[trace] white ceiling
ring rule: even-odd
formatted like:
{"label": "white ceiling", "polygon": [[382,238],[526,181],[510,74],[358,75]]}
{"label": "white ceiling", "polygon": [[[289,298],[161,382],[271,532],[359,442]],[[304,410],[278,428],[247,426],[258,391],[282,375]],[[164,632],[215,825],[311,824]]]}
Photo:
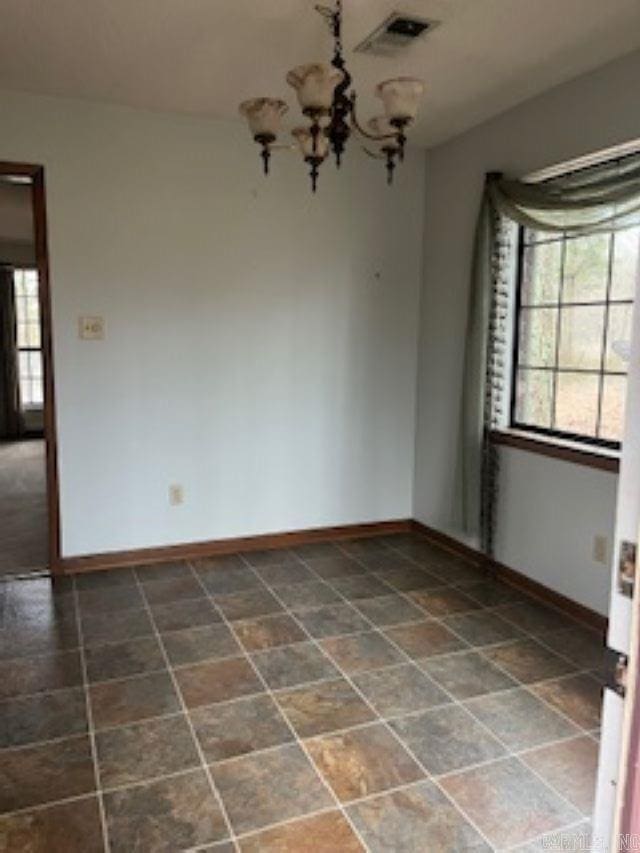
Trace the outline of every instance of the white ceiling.
{"label": "white ceiling", "polygon": [[[0,21],[0,87],[37,93],[86,98],[150,109],[237,119],[237,104],[245,98],[267,94],[284,97],[293,109],[295,98],[283,78],[287,69],[301,62],[329,58],[330,42],[324,21],[313,11],[314,0],[3,0]],[[412,139],[426,146],[446,139],[538,93],[640,47],[640,0],[345,0],[345,42],[364,113],[377,108],[370,94],[376,81],[404,73],[423,77],[428,86],[422,115]],[[354,54],[349,51],[395,9],[441,20],[442,25],[396,60]],[[298,118],[293,111],[291,126]]]}

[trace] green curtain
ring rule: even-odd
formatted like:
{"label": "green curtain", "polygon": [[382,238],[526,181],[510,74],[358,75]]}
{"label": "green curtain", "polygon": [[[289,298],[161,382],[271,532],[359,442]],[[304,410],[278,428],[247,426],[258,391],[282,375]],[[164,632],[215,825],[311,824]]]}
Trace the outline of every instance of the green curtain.
{"label": "green curtain", "polygon": [[487,175],[475,237],[466,335],[461,429],[462,479],[459,498],[460,512],[466,533],[478,541],[485,552],[492,557],[497,483],[497,450],[490,440],[490,432],[495,423],[497,402],[501,397],[505,378],[501,370],[504,360],[501,349],[505,342],[505,320],[508,315],[507,305],[511,297],[505,271],[505,261],[510,252],[506,232],[513,223],[541,231],[572,234],[589,233],[610,228],[612,224],[640,224],[640,152],[543,182],[530,182],[507,178],[497,173]]}

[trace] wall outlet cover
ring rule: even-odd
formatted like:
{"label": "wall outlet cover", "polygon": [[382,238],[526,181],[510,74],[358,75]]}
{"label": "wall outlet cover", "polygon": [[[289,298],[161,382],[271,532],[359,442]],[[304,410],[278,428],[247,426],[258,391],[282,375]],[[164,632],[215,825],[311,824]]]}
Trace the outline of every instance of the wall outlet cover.
{"label": "wall outlet cover", "polygon": [[596,535],[593,541],[593,560],[606,566],[608,563],[608,541],[606,536]]}
{"label": "wall outlet cover", "polygon": [[105,330],[104,318],[100,316],[83,316],[79,318],[79,337],[83,340],[104,340]]}
{"label": "wall outlet cover", "polygon": [[169,501],[170,505],[175,506],[182,505],[184,502],[184,490],[181,484],[171,484],[169,487]]}

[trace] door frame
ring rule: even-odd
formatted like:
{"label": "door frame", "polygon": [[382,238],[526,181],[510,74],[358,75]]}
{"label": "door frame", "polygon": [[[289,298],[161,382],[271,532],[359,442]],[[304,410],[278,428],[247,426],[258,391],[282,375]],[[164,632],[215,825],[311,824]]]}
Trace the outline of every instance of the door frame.
{"label": "door frame", "polygon": [[44,167],[36,164],[0,161],[0,177],[27,177],[31,179],[31,194],[33,215],[36,264],[38,275],[41,322],[44,387],[44,428],[48,529],[48,555],[49,569],[52,574],[62,573],[60,546],[61,540],[56,415],[55,410],[55,394],[51,294],[48,247]]}

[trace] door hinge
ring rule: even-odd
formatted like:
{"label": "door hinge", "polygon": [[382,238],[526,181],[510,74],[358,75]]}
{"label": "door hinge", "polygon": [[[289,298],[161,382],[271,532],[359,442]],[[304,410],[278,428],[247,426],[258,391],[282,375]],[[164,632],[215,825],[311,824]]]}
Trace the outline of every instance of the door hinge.
{"label": "door hinge", "polygon": [[605,669],[604,686],[610,689],[616,693],[622,698],[626,696],[626,690],[628,666],[628,657],[627,655],[609,647],[605,647],[605,659],[604,663]]}

